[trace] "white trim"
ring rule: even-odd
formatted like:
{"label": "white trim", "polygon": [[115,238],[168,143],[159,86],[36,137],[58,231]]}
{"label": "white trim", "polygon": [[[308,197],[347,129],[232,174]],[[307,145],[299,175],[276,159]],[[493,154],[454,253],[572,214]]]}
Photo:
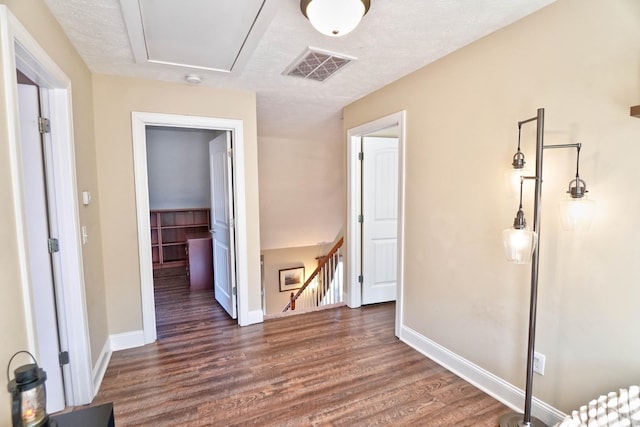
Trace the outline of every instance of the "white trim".
{"label": "white trim", "polygon": [[17,234],[18,260],[25,318],[28,347],[30,351],[36,353],[37,348],[35,332],[34,315],[31,302],[31,288],[27,284],[30,280],[26,250],[26,244],[25,225],[22,213],[24,209],[20,181],[21,183],[21,160],[20,140],[17,103],[18,103],[15,55],[13,44],[13,36],[10,31],[15,21],[5,5],[0,5],[0,41],[2,74],[4,78],[2,82],[5,92],[5,104],[7,131],[10,139],[9,144],[9,153],[11,168],[11,174],[13,201]]}
{"label": "white trim", "polygon": [[3,56],[2,61],[6,99],[7,121],[9,133],[10,158],[17,234],[17,242],[25,309],[25,320],[30,348],[35,349],[35,328],[30,288],[30,279],[26,269],[27,263],[27,249],[25,239],[24,209],[20,159],[20,138],[18,125],[17,86],[15,68],[19,69],[38,84],[47,92],[51,117],[51,138],[54,142],[52,152],[55,193],[54,204],[58,221],[58,237],[64,246],[60,254],[61,264],[60,279],[62,283],[57,284],[57,302],[62,312],[60,330],[62,343],[68,343],[68,348],[61,348],[69,351],[71,363],[64,368],[67,405],[78,405],[90,403],[93,397],[93,389],[90,347],[81,246],[77,192],[71,98],[71,81],[4,5],[0,5],[0,27],[6,29],[0,33]]}
{"label": "white trim", "polygon": [[358,216],[360,212],[361,188],[359,184],[362,171],[361,164],[357,159],[360,151],[360,134],[351,129],[347,133],[348,146],[347,163],[347,236],[347,283],[349,284],[346,288],[347,297],[345,300],[350,308],[357,308],[361,306],[361,285],[358,280],[360,273],[360,265],[357,264],[361,259],[361,229],[358,223]]}
{"label": "white trim", "polygon": [[109,340],[109,347],[111,352],[129,349],[132,348],[140,347],[146,344],[145,339],[145,332],[142,330],[134,331],[110,335]]}
{"label": "white trim", "polygon": [[151,343],[157,339],[153,287],[153,272],[150,242],[150,228],[145,126],[164,126],[232,131],[233,135],[233,166],[236,245],[236,263],[238,298],[238,325],[243,326],[262,322],[262,316],[249,312],[248,255],[248,237],[246,215],[243,120],[141,112],[132,112],[132,128],[138,235],[138,244],[140,260],[140,266],[144,343]]}
{"label": "white trim", "polygon": [[107,339],[102,349],[95,365],[92,372],[93,376],[94,392],[94,396],[97,395],[108,366],[112,353],[110,339]]}
{"label": "white trim", "polygon": [[[522,412],[525,395],[524,391],[518,388],[440,345],[406,326],[402,325],[399,339],[427,357],[481,390],[516,411]],[[548,425],[553,425],[564,418],[565,414],[553,407],[534,397],[532,401],[532,415],[540,419]]]}
{"label": "white trim", "polygon": [[401,111],[347,130],[347,233],[348,238],[347,243],[348,254],[347,258],[348,284],[346,301],[349,307],[356,308],[362,305],[361,286],[358,280],[360,269],[358,263],[361,259],[360,236],[361,232],[358,223],[358,215],[360,211],[361,191],[360,185],[361,165],[357,158],[360,150],[360,138],[367,134],[393,126],[398,125],[398,194],[397,273],[396,310],[395,333],[399,337],[402,322],[404,287],[404,240],[405,226],[404,222],[406,174],[405,170],[406,130],[406,111]]}
{"label": "white trim", "polygon": [[245,317],[243,326],[259,323],[262,323],[264,320],[264,314],[262,310],[251,310],[253,311],[249,311]]}
{"label": "white trim", "polygon": [[151,248],[147,242],[151,242],[149,210],[148,185],[148,176],[146,156],[146,137],[145,128],[148,123],[132,112],[132,129],[135,183],[137,214],[139,257],[141,284],[142,308],[144,337],[143,344],[154,342],[157,338],[155,315],[152,257]]}

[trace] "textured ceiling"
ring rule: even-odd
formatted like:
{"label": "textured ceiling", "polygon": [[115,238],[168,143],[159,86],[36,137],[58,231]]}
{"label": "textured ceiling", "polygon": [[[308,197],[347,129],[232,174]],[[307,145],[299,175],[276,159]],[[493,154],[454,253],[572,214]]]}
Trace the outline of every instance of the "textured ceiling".
{"label": "textured ceiling", "polygon": [[[301,138],[311,134],[328,138],[340,138],[342,126],[341,111],[344,106],[377,89],[553,2],[553,0],[372,0],[371,8],[355,31],[341,38],[326,37],[315,31],[301,13],[298,0],[267,0],[277,12],[241,71],[230,74],[188,69],[153,63],[141,64],[135,62],[120,6],[119,0],[44,0],[90,68],[94,73],[119,75],[184,83],[185,73],[196,72],[202,79],[202,85],[250,90],[257,93],[258,136]],[[325,82],[301,79],[284,75],[285,69],[309,47],[313,47],[357,58]],[[199,10],[189,7],[190,0],[182,0],[184,13],[200,14]],[[190,23],[187,14],[181,21]]]}

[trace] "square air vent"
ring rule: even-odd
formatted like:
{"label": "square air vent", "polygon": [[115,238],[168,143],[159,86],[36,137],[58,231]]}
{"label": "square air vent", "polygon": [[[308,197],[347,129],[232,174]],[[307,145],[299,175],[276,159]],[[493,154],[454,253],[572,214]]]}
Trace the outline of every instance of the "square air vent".
{"label": "square air vent", "polygon": [[304,53],[285,70],[284,74],[290,76],[299,77],[322,82],[344,67],[356,58],[344,55],[312,48],[307,48]]}

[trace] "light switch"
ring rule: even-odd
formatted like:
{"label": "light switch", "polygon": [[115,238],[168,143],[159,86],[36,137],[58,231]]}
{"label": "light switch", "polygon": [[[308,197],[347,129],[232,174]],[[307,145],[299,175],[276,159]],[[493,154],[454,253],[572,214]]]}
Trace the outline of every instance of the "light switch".
{"label": "light switch", "polygon": [[82,240],[83,244],[86,244],[88,240],[87,226],[82,226],[81,229],[82,236]]}
{"label": "light switch", "polygon": [[82,192],[83,205],[87,206],[88,205],[90,204],[91,200],[91,194],[90,192],[85,190],[85,191]]}

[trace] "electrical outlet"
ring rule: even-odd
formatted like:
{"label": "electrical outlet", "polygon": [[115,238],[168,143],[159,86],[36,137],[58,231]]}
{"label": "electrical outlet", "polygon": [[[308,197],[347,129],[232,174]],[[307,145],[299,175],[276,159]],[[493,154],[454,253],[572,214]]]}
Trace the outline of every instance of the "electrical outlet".
{"label": "electrical outlet", "polygon": [[534,372],[538,373],[540,376],[544,375],[545,367],[546,356],[543,354],[536,352],[534,352],[533,368]]}

